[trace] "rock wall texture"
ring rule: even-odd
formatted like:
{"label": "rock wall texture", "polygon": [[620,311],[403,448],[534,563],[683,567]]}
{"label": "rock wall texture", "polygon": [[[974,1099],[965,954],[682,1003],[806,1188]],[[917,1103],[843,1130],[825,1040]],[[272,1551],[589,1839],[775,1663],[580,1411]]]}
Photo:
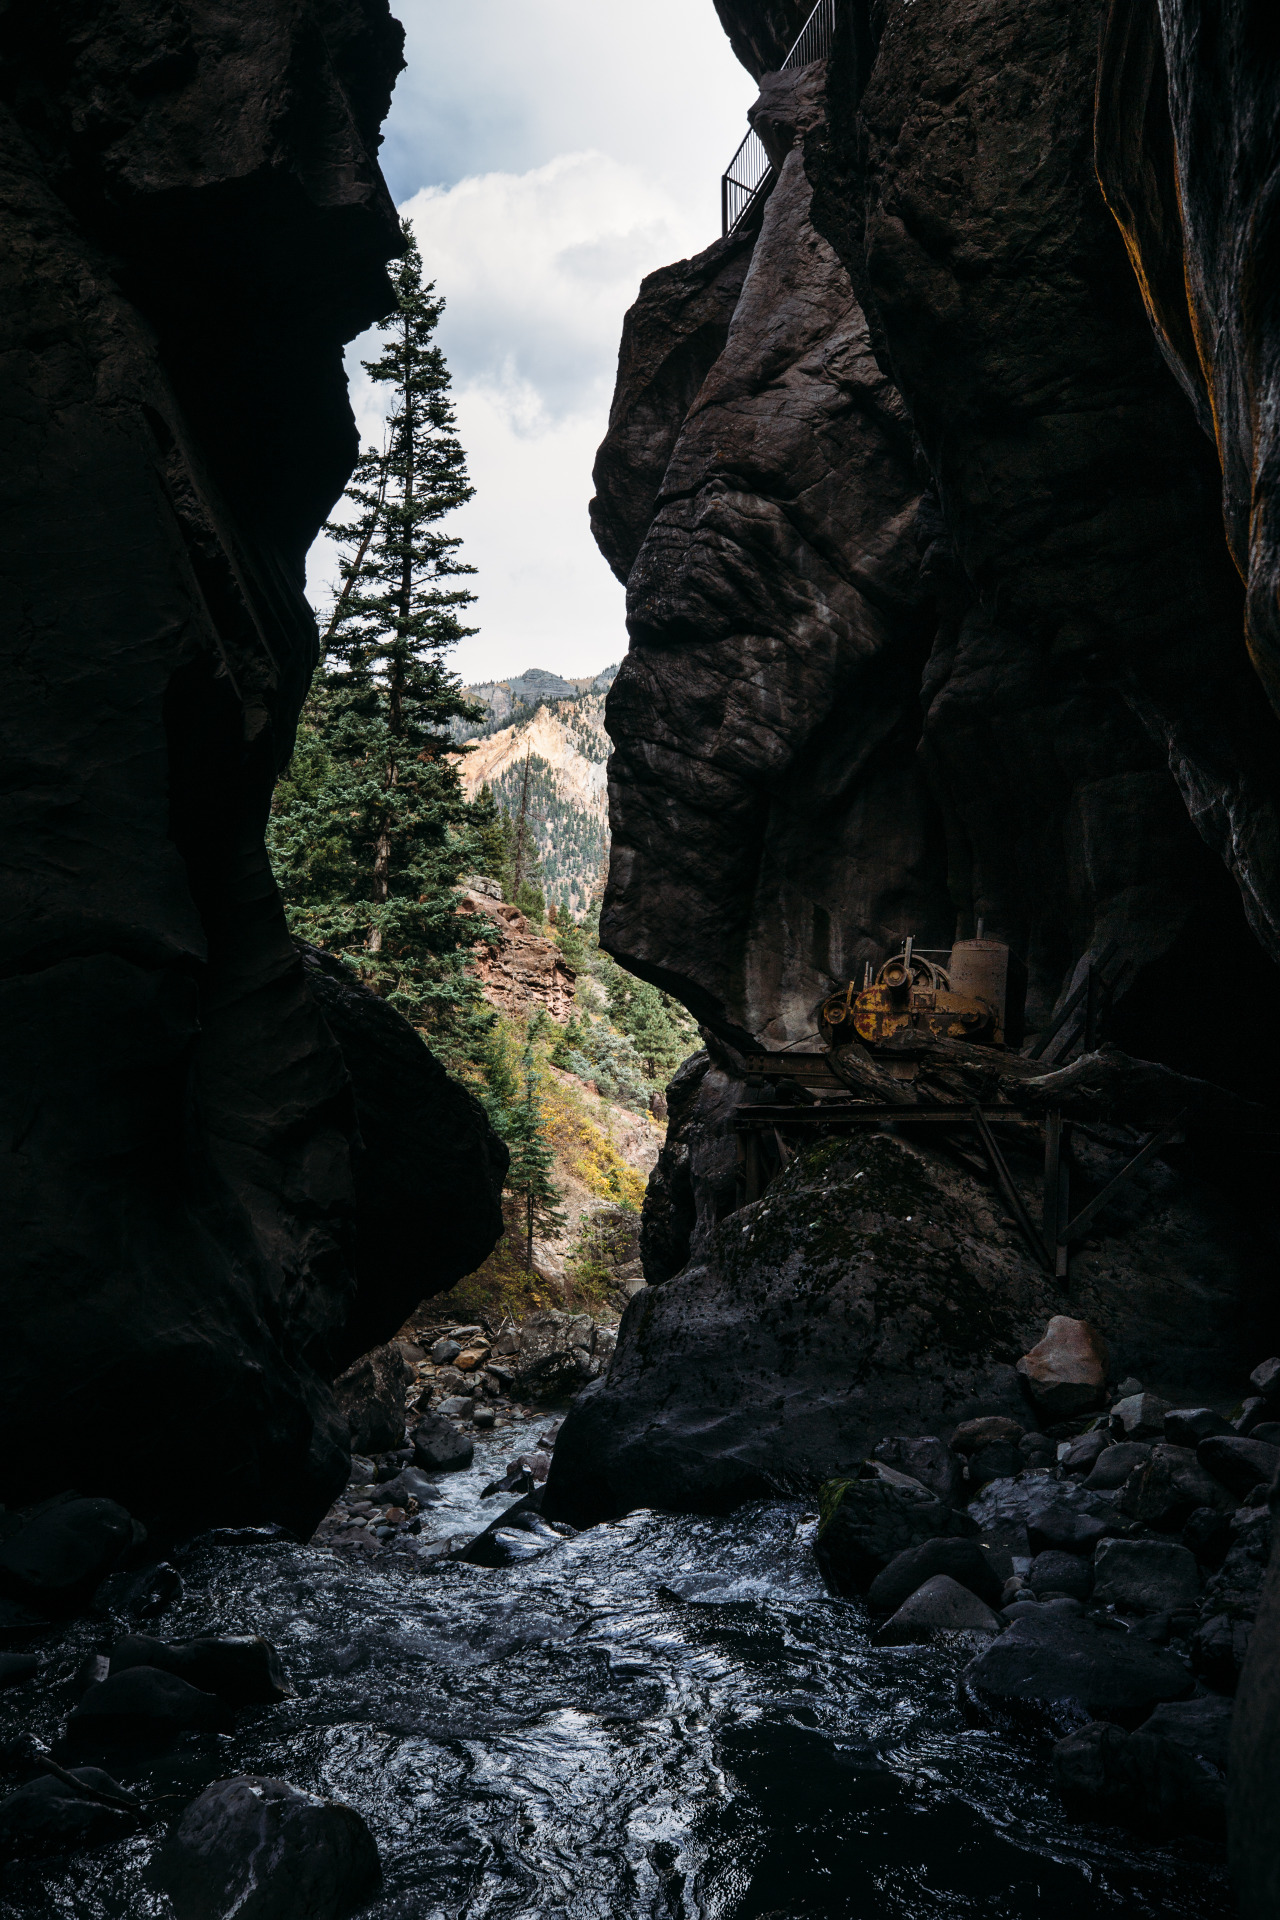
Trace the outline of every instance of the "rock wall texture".
{"label": "rock wall texture", "polygon": [[[1271,1005],[1280,955],[1280,551],[1275,498],[1280,357],[1280,27],[1260,0],[1223,10],[1202,0],[840,0],[831,60],[796,73],[775,72],[808,12],[756,0],[715,0],[735,51],[761,84],[752,119],[773,160],[772,191],[734,235],[647,282],[625,328],[617,402],[597,469],[596,538],[627,587],[631,648],[608,699],[613,860],[601,937],[626,966],[677,993],[704,1021],[716,1064],[689,1065],[672,1088],[673,1132],[651,1185],[642,1238],[650,1288],[628,1312],[609,1379],[594,1385],[564,1429],[551,1496],[584,1513],[637,1502],[727,1504],[858,1445],[867,1406],[918,1431],[964,1392],[990,1401],[1037,1288],[1004,1269],[968,1344],[944,1330],[948,1300],[977,1297],[926,1263],[900,1300],[884,1220],[851,1216],[843,1265],[805,1241],[846,1200],[860,1170],[793,1164],[754,1207],[735,1191],[728,1114],[745,1092],[733,1048],[812,1041],[820,999],[909,934],[938,947],[984,926],[1026,956],[1033,1031],[1110,946],[1126,968],[1106,1037],[1131,1057],[1270,1099],[1278,1065],[1273,1021],[1250,1021],[1248,1041],[1194,1011],[1199,982],[1238,977],[1240,1008]],[[1178,1373],[1187,1325],[1226,1379],[1271,1309],[1259,1280],[1275,1225],[1246,1193],[1235,1240],[1193,1170],[1207,1133],[1177,1163],[1185,1261],[1134,1239],[1090,1311],[1139,1370]],[[1275,1910],[1280,1829],[1266,1785],[1280,1761],[1274,1702],[1280,1649],[1274,1605],[1254,1639],[1236,1760],[1236,1872],[1249,1918]],[[1112,1220],[1100,1234],[1107,1259],[1137,1226]],[[1197,1263],[1213,1250],[1215,1306],[1198,1291]]]}
{"label": "rock wall texture", "polygon": [[[319,1373],[342,1365],[359,1324],[394,1331],[405,1285],[360,1253],[362,1066],[327,1022],[286,929],[263,847],[262,825],[316,655],[315,625],[303,596],[303,558],[357,451],[342,369],[342,345],[388,306],[385,264],[401,240],[375,154],[403,39],[383,0],[229,0],[229,4],[59,1],[41,10],[6,8],[0,21],[0,325],[3,329],[4,814],[7,855],[0,1014],[5,1142],[1,1180],[7,1260],[0,1496],[28,1498],[69,1485],[115,1493],[142,1512],[178,1500],[186,1513],[310,1523],[342,1480],[346,1439]],[[462,1184],[480,1252],[498,1226],[489,1146]],[[391,1201],[401,1235],[422,1197],[401,1184]],[[423,1052],[401,1022],[389,1048]]]}

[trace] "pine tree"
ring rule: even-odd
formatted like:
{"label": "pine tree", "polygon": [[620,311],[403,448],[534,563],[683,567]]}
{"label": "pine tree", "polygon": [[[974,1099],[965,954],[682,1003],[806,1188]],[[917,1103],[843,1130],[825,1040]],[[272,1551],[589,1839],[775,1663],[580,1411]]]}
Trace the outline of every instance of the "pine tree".
{"label": "pine tree", "polygon": [[525,1215],[526,1243],[526,1266],[532,1271],[535,1230],[554,1233],[565,1225],[565,1216],[557,1208],[562,1195],[551,1174],[555,1156],[546,1140],[538,1097],[538,1082],[534,1053],[536,1034],[532,1024],[522,1060],[522,1097],[508,1109],[505,1138],[512,1156],[506,1186],[522,1201]]}
{"label": "pine tree", "polygon": [[383,448],[364,451],[345,494],[352,514],[327,529],[341,547],[340,583],[294,769],[277,790],[271,833],[273,859],[294,931],[350,957],[365,980],[456,1053],[486,1022],[478,989],[465,969],[477,927],[456,913],[456,883],[477,855],[476,832],[451,752],[450,722],[480,717],[444,661],[449,649],[471,631],[460,618],[475,596],[457,581],[474,571],[459,556],[460,540],[441,531],[439,522],[474,495],[455,423],[448,368],[434,336],[444,303],[423,280],[421,258],[406,224],[406,253],[394,275],[397,308],[382,325],[382,352],[364,368],[391,398]]}

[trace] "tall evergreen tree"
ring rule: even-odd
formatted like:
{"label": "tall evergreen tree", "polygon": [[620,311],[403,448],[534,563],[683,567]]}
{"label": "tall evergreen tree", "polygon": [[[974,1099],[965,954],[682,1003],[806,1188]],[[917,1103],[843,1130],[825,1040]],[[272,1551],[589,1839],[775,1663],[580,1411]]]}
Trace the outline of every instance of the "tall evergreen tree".
{"label": "tall evergreen tree", "polygon": [[278,787],[271,836],[273,858],[295,931],[351,958],[364,978],[439,1040],[482,1018],[478,990],[464,967],[477,927],[456,914],[456,882],[476,855],[475,834],[454,762],[450,721],[481,718],[444,662],[449,649],[471,631],[461,617],[475,596],[459,581],[474,570],[459,557],[460,540],[441,531],[439,522],[474,495],[456,428],[447,364],[434,336],[444,303],[423,280],[421,257],[406,223],[406,253],[393,276],[398,306],[382,325],[382,352],[364,368],[390,395],[384,446],[364,451],[345,494],[351,515],[327,528],[341,549],[340,587],[325,638],[325,652],[306,714],[296,776]]}
{"label": "tall evergreen tree", "polygon": [[557,1206],[562,1196],[551,1174],[555,1156],[546,1139],[538,1097],[538,1081],[534,1051],[537,1032],[532,1022],[521,1068],[522,1097],[509,1108],[505,1135],[511,1159],[506,1185],[522,1202],[525,1216],[526,1266],[532,1270],[535,1231],[553,1232],[563,1227],[566,1218]]}

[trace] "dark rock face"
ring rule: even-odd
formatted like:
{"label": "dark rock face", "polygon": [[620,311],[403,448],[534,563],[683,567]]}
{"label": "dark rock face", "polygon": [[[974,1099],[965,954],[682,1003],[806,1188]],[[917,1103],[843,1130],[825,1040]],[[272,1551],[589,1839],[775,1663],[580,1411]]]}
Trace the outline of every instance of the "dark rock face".
{"label": "dark rock face", "polygon": [[1246,1649],[1232,1734],[1229,1832],[1233,1878],[1246,1920],[1265,1920],[1280,1905],[1280,1816],[1276,1804],[1275,1783],[1280,1765],[1280,1555],[1273,1551],[1251,1636],[1239,1621],[1217,1617],[1229,1640],[1244,1638]]}
{"label": "dark rock face", "polygon": [[791,48],[812,10],[811,0],[715,0],[716,8],[737,57],[755,77],[778,66]]}
{"label": "dark rock face", "polygon": [[[544,1511],[577,1524],[643,1506],[716,1511],[790,1487],[812,1487],[860,1459],[884,1434],[945,1433],[970,1416],[1003,1413],[1018,1433],[1028,1417],[1014,1365],[1061,1303],[1060,1295],[1011,1233],[998,1226],[986,1193],[939,1156],[894,1136],[862,1134],[800,1153],[757,1202],[711,1222],[684,1272],[641,1293],[624,1314],[610,1371],[578,1397],[557,1443]],[[1072,1306],[1104,1336],[1120,1368],[1153,1351],[1191,1379],[1212,1366],[1228,1387],[1241,1370],[1236,1301],[1242,1286],[1262,1303],[1267,1268],[1224,1238],[1225,1215],[1202,1216],[1171,1192],[1168,1215],[1077,1273]],[[1026,1462],[1012,1447],[1012,1471]]]}
{"label": "dark rock face", "polygon": [[[384,1300],[361,1305],[359,1122],[345,1060],[289,939],[263,847],[262,827],[317,651],[314,622],[303,596],[303,558],[357,451],[340,349],[389,304],[385,265],[401,241],[375,152],[403,39],[383,0],[108,8],[71,3],[8,22],[0,98],[0,185],[8,243],[0,279],[5,351],[6,801],[10,855],[0,1012],[7,1152],[2,1175],[11,1326],[0,1378],[4,1498],[75,1486],[115,1494],[137,1510],[311,1525],[343,1478],[346,1438],[304,1349],[332,1370],[395,1329]],[[67,1399],[61,1390],[68,1322],[94,1357]],[[178,1447],[199,1412],[200,1447]]]}
{"label": "dark rock face", "polygon": [[1192,1679],[1178,1659],[1138,1642],[1121,1630],[1108,1630],[1082,1615],[1070,1600],[1030,1609],[1015,1620],[994,1644],[965,1671],[962,1684],[964,1696],[976,1712],[999,1723],[1069,1733],[1096,1719],[1136,1728],[1160,1703],[1180,1700],[1192,1691]]}
{"label": "dark rock face", "polygon": [[338,1406],[347,1419],[352,1451],[363,1455],[380,1453],[402,1447],[405,1435],[407,1390],[406,1368],[399,1348],[391,1342],[363,1356],[334,1381],[334,1391]]}

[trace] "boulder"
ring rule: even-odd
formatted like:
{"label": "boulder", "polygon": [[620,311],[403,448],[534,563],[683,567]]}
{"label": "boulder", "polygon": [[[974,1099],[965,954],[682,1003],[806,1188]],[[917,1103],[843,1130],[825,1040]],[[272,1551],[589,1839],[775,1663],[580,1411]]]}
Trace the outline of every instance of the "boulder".
{"label": "boulder", "polygon": [[[137,1832],[141,1812],[127,1810],[132,1796],[106,1773],[95,1767],[78,1767],[65,1770],[73,1777],[69,1781],[43,1774],[0,1799],[0,1859],[15,1860],[37,1858],[66,1850],[104,1845]],[[110,1806],[94,1794],[106,1794],[127,1805]]]}
{"label": "boulder", "polygon": [[[450,1336],[444,1336],[435,1342],[430,1351],[431,1360],[437,1367],[451,1364],[462,1350],[460,1343]],[[513,1349],[503,1348],[508,1351]]]}
{"label": "boulder", "polygon": [[110,1655],[110,1674],[116,1674],[142,1666],[178,1676],[192,1686],[234,1705],[281,1702],[291,1694],[277,1653],[270,1643],[260,1636],[200,1637],[180,1642],[165,1642],[146,1635],[131,1635],[117,1642]]}
{"label": "boulder", "polygon": [[1095,1557],[1094,1603],[1145,1613],[1177,1612],[1196,1605],[1200,1595],[1200,1575],[1195,1556],[1187,1547],[1168,1539],[1114,1539],[1101,1542]]}
{"label": "boulder", "polygon": [[1088,1474],[1098,1462],[1105,1451],[1113,1444],[1108,1433],[1100,1430],[1088,1432],[1062,1444],[1059,1463],[1064,1473],[1072,1475]]}
{"label": "boulder", "polygon": [[404,1445],[407,1389],[406,1367],[399,1345],[390,1342],[361,1357],[335,1379],[333,1391],[340,1411],[346,1418],[353,1451],[364,1454],[386,1452]]}
{"label": "boulder", "polygon": [[1089,1560],[1080,1554],[1056,1549],[1038,1552],[1032,1561],[1026,1583],[1038,1599],[1053,1595],[1064,1595],[1083,1602],[1089,1599],[1094,1587],[1094,1572]]}
{"label": "boulder", "polygon": [[965,1474],[970,1489],[979,1488],[991,1482],[1016,1476],[1026,1468],[1027,1462],[1019,1447],[1007,1442],[995,1442],[983,1446],[970,1454]]}
{"label": "boulder", "polygon": [[995,1613],[971,1590],[946,1574],[935,1574],[909,1596],[879,1631],[877,1638],[881,1644],[909,1644],[928,1641],[938,1633],[971,1632],[994,1635],[1000,1632],[1001,1624]]}
{"label": "boulder", "polygon": [[519,1352],[511,1358],[512,1394],[524,1400],[551,1399],[573,1393],[605,1371],[612,1348],[605,1329],[597,1327],[589,1316],[547,1311],[528,1316],[520,1330]]}
{"label": "boulder", "polygon": [[1137,1726],[1161,1703],[1186,1697],[1192,1690],[1192,1678],[1177,1659],[1127,1635],[1052,1603],[1023,1611],[994,1645],[967,1668],[962,1680],[962,1695],[983,1717],[1064,1734],[1095,1720],[1113,1721],[1123,1726]]}
{"label": "boulder", "polygon": [[1280,1408],[1280,1357],[1272,1357],[1259,1365],[1250,1375],[1250,1385],[1254,1388],[1254,1393],[1271,1407]]}
{"label": "boulder", "polygon": [[1228,1421],[1210,1408],[1172,1409],[1166,1414],[1164,1424],[1164,1439],[1168,1444],[1194,1450],[1202,1439],[1215,1435],[1229,1434],[1232,1430]]}
{"label": "boulder", "polygon": [[974,1532],[972,1524],[921,1484],[878,1463],[867,1463],[857,1478],[826,1483],[820,1494],[821,1519],[816,1541],[820,1566],[838,1591],[865,1594],[876,1577],[901,1553],[930,1539]]}
{"label": "boulder", "polygon": [[233,1710],[216,1696],[196,1688],[175,1674],[146,1666],[136,1666],[110,1675],[87,1689],[67,1720],[67,1739],[75,1746],[166,1742],[185,1731],[230,1732],[236,1725]]}
{"label": "boulder", "polygon": [[1226,1835],[1226,1747],[1230,1724],[1230,1702],[1210,1698],[1175,1702],[1159,1707],[1135,1732],[1107,1722],[1095,1722],[1055,1744],[1052,1759],[1055,1784],[1072,1814],[1133,1827],[1150,1836],[1174,1838],[1188,1832],[1219,1840]]}
{"label": "boulder", "polygon": [[1143,1467],[1151,1459],[1152,1445],[1145,1443],[1123,1442],[1111,1446],[1100,1454],[1084,1484],[1092,1491],[1112,1491],[1120,1489],[1134,1471]]}
{"label": "boulder", "polygon": [[952,1450],[967,1457],[992,1445],[1004,1444],[1011,1448],[1016,1446],[1023,1437],[1025,1429],[1019,1422],[1006,1416],[988,1415],[962,1422],[953,1432],[950,1443]]}
{"label": "boulder", "polygon": [[1132,1442],[1161,1440],[1164,1436],[1164,1421],[1170,1410],[1167,1403],[1154,1394],[1142,1392],[1117,1400],[1110,1409],[1111,1430],[1116,1438]]}
{"label": "boulder", "polygon": [[379,1483],[375,1490],[375,1496],[379,1504],[391,1504],[406,1507],[411,1499],[416,1500],[421,1509],[440,1502],[444,1497],[440,1487],[417,1466],[408,1466],[389,1481]]}
{"label": "boulder", "polygon": [[1196,1458],[1210,1475],[1233,1493],[1243,1497],[1258,1486],[1272,1484],[1280,1467],[1280,1447],[1247,1437],[1213,1435],[1199,1443]]}
{"label": "boulder", "polygon": [[963,1479],[961,1462],[944,1442],[933,1436],[914,1438],[893,1436],[879,1442],[873,1450],[872,1458],[913,1478],[950,1505],[957,1505],[963,1498]]}
{"label": "boulder", "polygon": [[452,1421],[437,1413],[423,1418],[414,1430],[413,1437],[414,1465],[425,1473],[457,1470],[469,1467],[474,1456],[474,1445],[470,1438],[459,1431]]}
{"label": "boulder", "polygon": [[50,1503],[0,1544],[0,1586],[16,1598],[51,1614],[64,1613],[80,1605],[141,1534],[125,1509],[109,1499],[68,1499]]}
{"label": "boulder", "polygon": [[1195,1511],[1205,1506],[1228,1512],[1235,1503],[1225,1488],[1208,1473],[1190,1449],[1156,1443],[1146,1464],[1136,1468],[1124,1485],[1119,1503],[1121,1512],[1132,1521],[1166,1532],[1178,1531]]}
{"label": "boulder", "polygon": [[1091,1556],[1099,1542],[1109,1533],[1118,1530],[1113,1519],[1070,1506],[1065,1501],[1055,1500],[1043,1508],[1027,1525],[1027,1536],[1032,1552],[1059,1551]]}
{"label": "boulder", "polygon": [[159,1561],[135,1571],[124,1571],[108,1576],[94,1592],[93,1608],[96,1614],[127,1620],[153,1619],[180,1601],[184,1590],[180,1575],[169,1562]]}
{"label": "boulder", "polygon": [[1231,1545],[1231,1531],[1227,1514],[1219,1508],[1207,1506],[1193,1509],[1180,1532],[1184,1543],[1191,1549],[1202,1566],[1215,1569],[1221,1565]]}
{"label": "boulder", "polygon": [[965,1587],[991,1608],[998,1605],[1002,1596],[1001,1581],[993,1570],[990,1561],[972,1538],[936,1537],[902,1550],[877,1574],[866,1593],[867,1605],[875,1612],[886,1614],[894,1612],[929,1579],[942,1574]]}
{"label": "boulder", "polygon": [[1194,1670],[1207,1684],[1223,1694],[1235,1694],[1248,1658],[1252,1634],[1252,1621],[1222,1612],[1207,1616],[1191,1638],[1191,1657]]}
{"label": "boulder", "polygon": [[372,1897],[382,1879],[377,1847],[362,1818],[351,1808],[303,1790],[285,1781],[245,1775],[215,1782],[192,1801],[160,1851],[151,1874],[154,1882],[168,1897],[177,1920],[287,1920],[344,1920]]}
{"label": "boulder", "polygon": [[1103,1405],[1106,1382],[1106,1360],[1104,1348],[1093,1328],[1087,1322],[1057,1314],[1050,1319],[1044,1338],[1018,1361],[1017,1370],[1036,1403],[1051,1420],[1062,1422]]}

